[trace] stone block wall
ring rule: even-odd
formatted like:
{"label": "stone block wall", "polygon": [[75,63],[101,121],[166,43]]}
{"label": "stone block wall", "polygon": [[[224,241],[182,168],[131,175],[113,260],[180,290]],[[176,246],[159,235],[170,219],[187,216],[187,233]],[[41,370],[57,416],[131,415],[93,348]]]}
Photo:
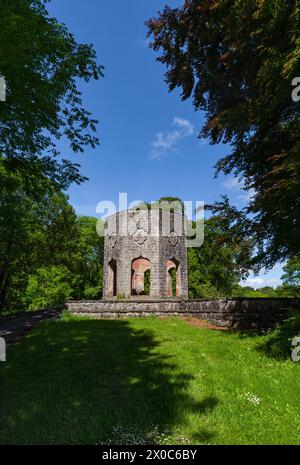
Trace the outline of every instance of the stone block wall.
{"label": "stone block wall", "polygon": [[231,329],[257,329],[270,328],[276,323],[285,319],[291,310],[300,312],[300,299],[244,299],[215,300],[183,300],[169,299],[125,300],[87,301],[73,301],[67,302],[67,309],[72,314],[97,318],[122,318],[145,317],[151,316],[164,317],[178,316],[183,317],[193,317],[206,320],[219,327]]}

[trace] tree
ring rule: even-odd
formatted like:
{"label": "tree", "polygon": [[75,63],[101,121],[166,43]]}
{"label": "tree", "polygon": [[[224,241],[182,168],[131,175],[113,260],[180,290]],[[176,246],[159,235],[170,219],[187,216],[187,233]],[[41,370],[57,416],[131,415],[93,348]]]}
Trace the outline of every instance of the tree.
{"label": "tree", "polygon": [[298,255],[288,260],[286,264],[283,268],[284,272],[283,276],[281,278],[283,282],[282,286],[280,286],[277,292],[279,296],[284,297],[291,297],[300,298],[300,256]]}
{"label": "tree", "polygon": [[52,266],[50,267],[43,267],[36,270],[34,274],[29,276],[27,289],[26,290],[26,295],[27,305],[29,310],[44,309],[57,306],[61,306],[72,294],[72,276],[66,267],[60,266]]}
{"label": "tree", "polygon": [[[231,296],[236,288],[241,278],[247,276],[253,244],[251,240],[244,235],[244,231],[241,227],[239,223],[240,214],[236,208],[230,206],[228,200],[225,196],[221,201],[226,207],[223,212],[218,205],[209,207],[216,212],[212,217],[205,221],[204,236],[204,244],[200,247],[196,247],[188,248],[189,292],[190,298],[209,298],[226,297]],[[158,201],[151,203],[151,208],[159,208],[168,211],[184,212],[184,203],[180,198],[168,196],[160,198]],[[176,280],[172,278],[172,285],[176,287]],[[150,208],[149,203],[146,207]]]}
{"label": "tree", "polygon": [[0,161],[1,198],[0,203],[0,311],[7,310],[15,311],[24,308],[36,309],[59,304],[65,298],[97,298],[101,296],[102,286],[103,252],[103,237],[98,236],[96,229],[97,219],[88,217],[77,217],[72,206],[68,203],[68,197],[47,179],[41,179],[43,186],[42,190],[36,183],[37,193],[35,197],[27,192],[23,177],[19,174],[8,172]]}
{"label": "tree", "polygon": [[82,79],[87,82],[93,79],[99,79],[102,74],[102,66],[97,65],[95,51],[91,45],[77,43],[73,35],[68,31],[67,27],[48,15],[45,4],[48,0],[0,0],[1,11],[0,22],[0,75],[4,76],[7,84],[7,101],[0,104],[0,156],[5,162],[7,169],[20,172],[27,177],[28,188],[33,184],[34,191],[35,176],[45,175],[65,188],[72,182],[81,183],[85,178],[79,174],[79,165],[64,158],[60,160],[56,141],[61,138],[67,139],[73,152],[82,152],[85,146],[96,147],[99,141],[93,134],[96,130],[96,122],[82,104],[81,94],[78,88],[78,81]]}
{"label": "tree", "polygon": [[265,287],[259,289],[255,289],[249,286],[245,286],[245,287],[239,285],[235,288],[233,293],[232,296],[235,297],[256,298],[273,298],[278,297],[277,290],[276,290],[269,286],[265,286]]}
{"label": "tree", "polygon": [[186,0],[181,8],[172,9],[167,6],[157,16],[147,22],[149,35],[153,37],[152,49],[163,52],[157,59],[167,67],[166,80],[171,91],[178,87],[182,89],[182,100],[192,98],[195,110],[205,110],[206,118],[200,136],[209,138],[212,144],[223,142],[231,145],[232,151],[217,163],[217,172],[232,173],[244,182],[245,190],[252,194],[251,198],[240,219],[246,234],[253,236],[257,249],[254,263],[269,268],[276,262],[296,255],[299,251],[300,221],[300,104],[293,102],[291,95],[293,78],[300,75],[300,45],[298,34],[300,23],[299,2],[295,0],[230,1],[226,0]]}
{"label": "tree", "polygon": [[233,222],[228,222],[228,218],[220,216],[214,216],[205,221],[204,238],[204,242],[202,246],[198,248],[188,248],[188,254],[189,276],[189,294],[191,298],[216,298],[232,296],[241,278],[247,275],[247,268],[246,263],[249,263],[252,247],[251,242],[240,236],[238,226]]}
{"label": "tree", "polygon": [[104,256],[104,238],[98,235],[96,227],[98,221],[95,217],[80,216],[76,218],[77,239],[72,242],[74,248],[73,253],[73,262],[72,271],[76,277],[74,285],[73,296],[75,298],[79,298],[96,299],[101,297],[102,293],[103,260]]}
{"label": "tree", "polygon": [[0,310],[20,307],[24,301],[28,277],[34,273],[36,269],[46,266],[64,266],[71,269],[72,256],[73,250],[72,241],[76,240],[76,216],[73,208],[69,205],[67,196],[60,192],[55,185],[45,178],[40,178],[40,183],[36,182],[36,193],[34,197],[28,193],[25,179],[18,173],[13,173],[5,168],[0,158],[0,176],[1,188],[0,211]]}

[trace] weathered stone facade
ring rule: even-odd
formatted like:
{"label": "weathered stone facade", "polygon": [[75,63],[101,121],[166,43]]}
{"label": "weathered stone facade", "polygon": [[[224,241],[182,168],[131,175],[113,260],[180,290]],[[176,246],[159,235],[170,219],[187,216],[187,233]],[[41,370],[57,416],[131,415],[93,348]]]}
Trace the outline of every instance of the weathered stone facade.
{"label": "weathered stone facade", "polygon": [[[155,209],[135,210],[123,211],[109,217],[105,226],[105,242],[103,280],[103,299],[117,297],[128,298],[139,295],[146,295],[146,279],[150,280],[148,293],[149,297],[171,297],[184,298],[188,296],[188,275],[187,254],[185,230],[185,216],[181,213],[165,211]],[[145,273],[149,272],[148,279]]]}

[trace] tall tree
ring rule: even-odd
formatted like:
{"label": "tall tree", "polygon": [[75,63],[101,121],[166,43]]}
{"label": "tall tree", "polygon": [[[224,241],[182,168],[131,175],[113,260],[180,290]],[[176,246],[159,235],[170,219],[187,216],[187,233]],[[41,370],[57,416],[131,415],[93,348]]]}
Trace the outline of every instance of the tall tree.
{"label": "tall tree", "polygon": [[76,242],[76,216],[73,208],[69,205],[67,197],[62,193],[46,178],[41,182],[44,186],[40,189],[36,178],[36,192],[43,192],[34,197],[27,192],[26,180],[19,174],[6,169],[0,158],[0,185],[1,189],[0,208],[0,311],[14,306],[19,307],[24,299],[28,276],[41,266],[60,265],[70,267],[73,250],[72,242]]}
{"label": "tall tree", "polygon": [[72,182],[80,182],[84,180],[79,171],[79,165],[65,158],[60,159],[56,141],[63,137],[67,139],[73,152],[82,152],[85,146],[95,147],[99,142],[95,134],[97,121],[92,118],[90,113],[83,107],[81,95],[77,84],[81,78],[87,82],[93,79],[99,79],[102,74],[102,67],[96,63],[96,53],[91,45],[78,43],[64,24],[49,16],[45,6],[48,0],[0,0],[0,75],[6,78],[7,90],[6,102],[0,102],[0,156],[4,160],[8,169],[17,170],[28,176],[28,188],[34,176],[44,174],[65,188]]}
{"label": "tall tree", "polygon": [[248,275],[248,271],[250,259],[252,252],[252,242],[243,236],[239,225],[236,221],[234,208],[231,216],[221,213],[213,216],[205,221],[204,234],[204,244],[200,247],[188,249],[189,279],[189,294],[191,298],[205,298],[228,297],[233,295],[234,291],[238,288],[238,284],[240,280]]}
{"label": "tall tree", "polygon": [[43,186],[40,190],[36,180],[36,189],[38,193],[35,197],[27,191],[24,179],[19,173],[13,173],[6,169],[0,158],[1,197],[0,202],[0,313],[4,310],[17,310],[21,308],[38,308],[61,303],[63,297],[84,298],[97,298],[101,296],[102,286],[103,252],[103,238],[97,234],[97,219],[88,217],[77,217],[72,206],[68,203],[68,197],[64,194],[46,178],[42,182]]}
{"label": "tall tree", "polygon": [[77,237],[76,241],[71,242],[74,248],[73,251],[73,265],[72,270],[76,278],[73,295],[74,298],[99,298],[102,294],[102,278],[104,251],[104,237],[98,235],[97,230],[97,218],[84,216],[80,216],[76,218]]}
{"label": "tall tree", "polygon": [[282,277],[281,277],[283,284],[279,287],[277,292],[279,296],[286,297],[295,297],[300,298],[300,256],[298,255],[288,260],[283,269],[284,273]]}
{"label": "tall tree", "polygon": [[171,8],[167,6],[157,16],[146,23],[153,38],[152,48],[163,51],[158,60],[167,66],[166,81],[171,91],[178,87],[182,89],[182,100],[192,97],[195,110],[205,110],[206,119],[200,135],[209,138],[213,145],[222,141],[231,145],[231,152],[217,163],[217,171],[222,171],[226,174],[232,173],[244,182],[246,190],[253,193],[244,214],[252,220],[244,222],[246,233],[253,236],[257,247],[256,262],[269,268],[277,261],[296,255],[299,251],[300,217],[300,105],[292,100],[292,81],[295,76],[300,76],[300,43],[299,39],[300,9],[298,0],[186,0],[181,8]]}

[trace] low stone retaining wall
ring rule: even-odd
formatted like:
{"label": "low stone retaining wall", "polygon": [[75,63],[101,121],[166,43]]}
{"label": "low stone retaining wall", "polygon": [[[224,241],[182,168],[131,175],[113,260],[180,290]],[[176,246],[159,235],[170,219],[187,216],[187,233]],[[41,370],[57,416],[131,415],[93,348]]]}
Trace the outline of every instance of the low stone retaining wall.
{"label": "low stone retaining wall", "polygon": [[76,315],[83,316],[89,316],[95,318],[126,318],[155,316],[160,317],[169,317],[173,316],[192,317],[207,320],[217,326],[234,329],[255,329],[270,328],[277,322],[284,320],[288,315],[290,311],[300,311],[300,299],[278,299],[252,298],[248,299],[240,298],[239,299],[217,300],[174,300],[176,299],[164,300],[151,299],[143,300],[110,300],[88,301],[69,301],[66,305],[69,312]]}

